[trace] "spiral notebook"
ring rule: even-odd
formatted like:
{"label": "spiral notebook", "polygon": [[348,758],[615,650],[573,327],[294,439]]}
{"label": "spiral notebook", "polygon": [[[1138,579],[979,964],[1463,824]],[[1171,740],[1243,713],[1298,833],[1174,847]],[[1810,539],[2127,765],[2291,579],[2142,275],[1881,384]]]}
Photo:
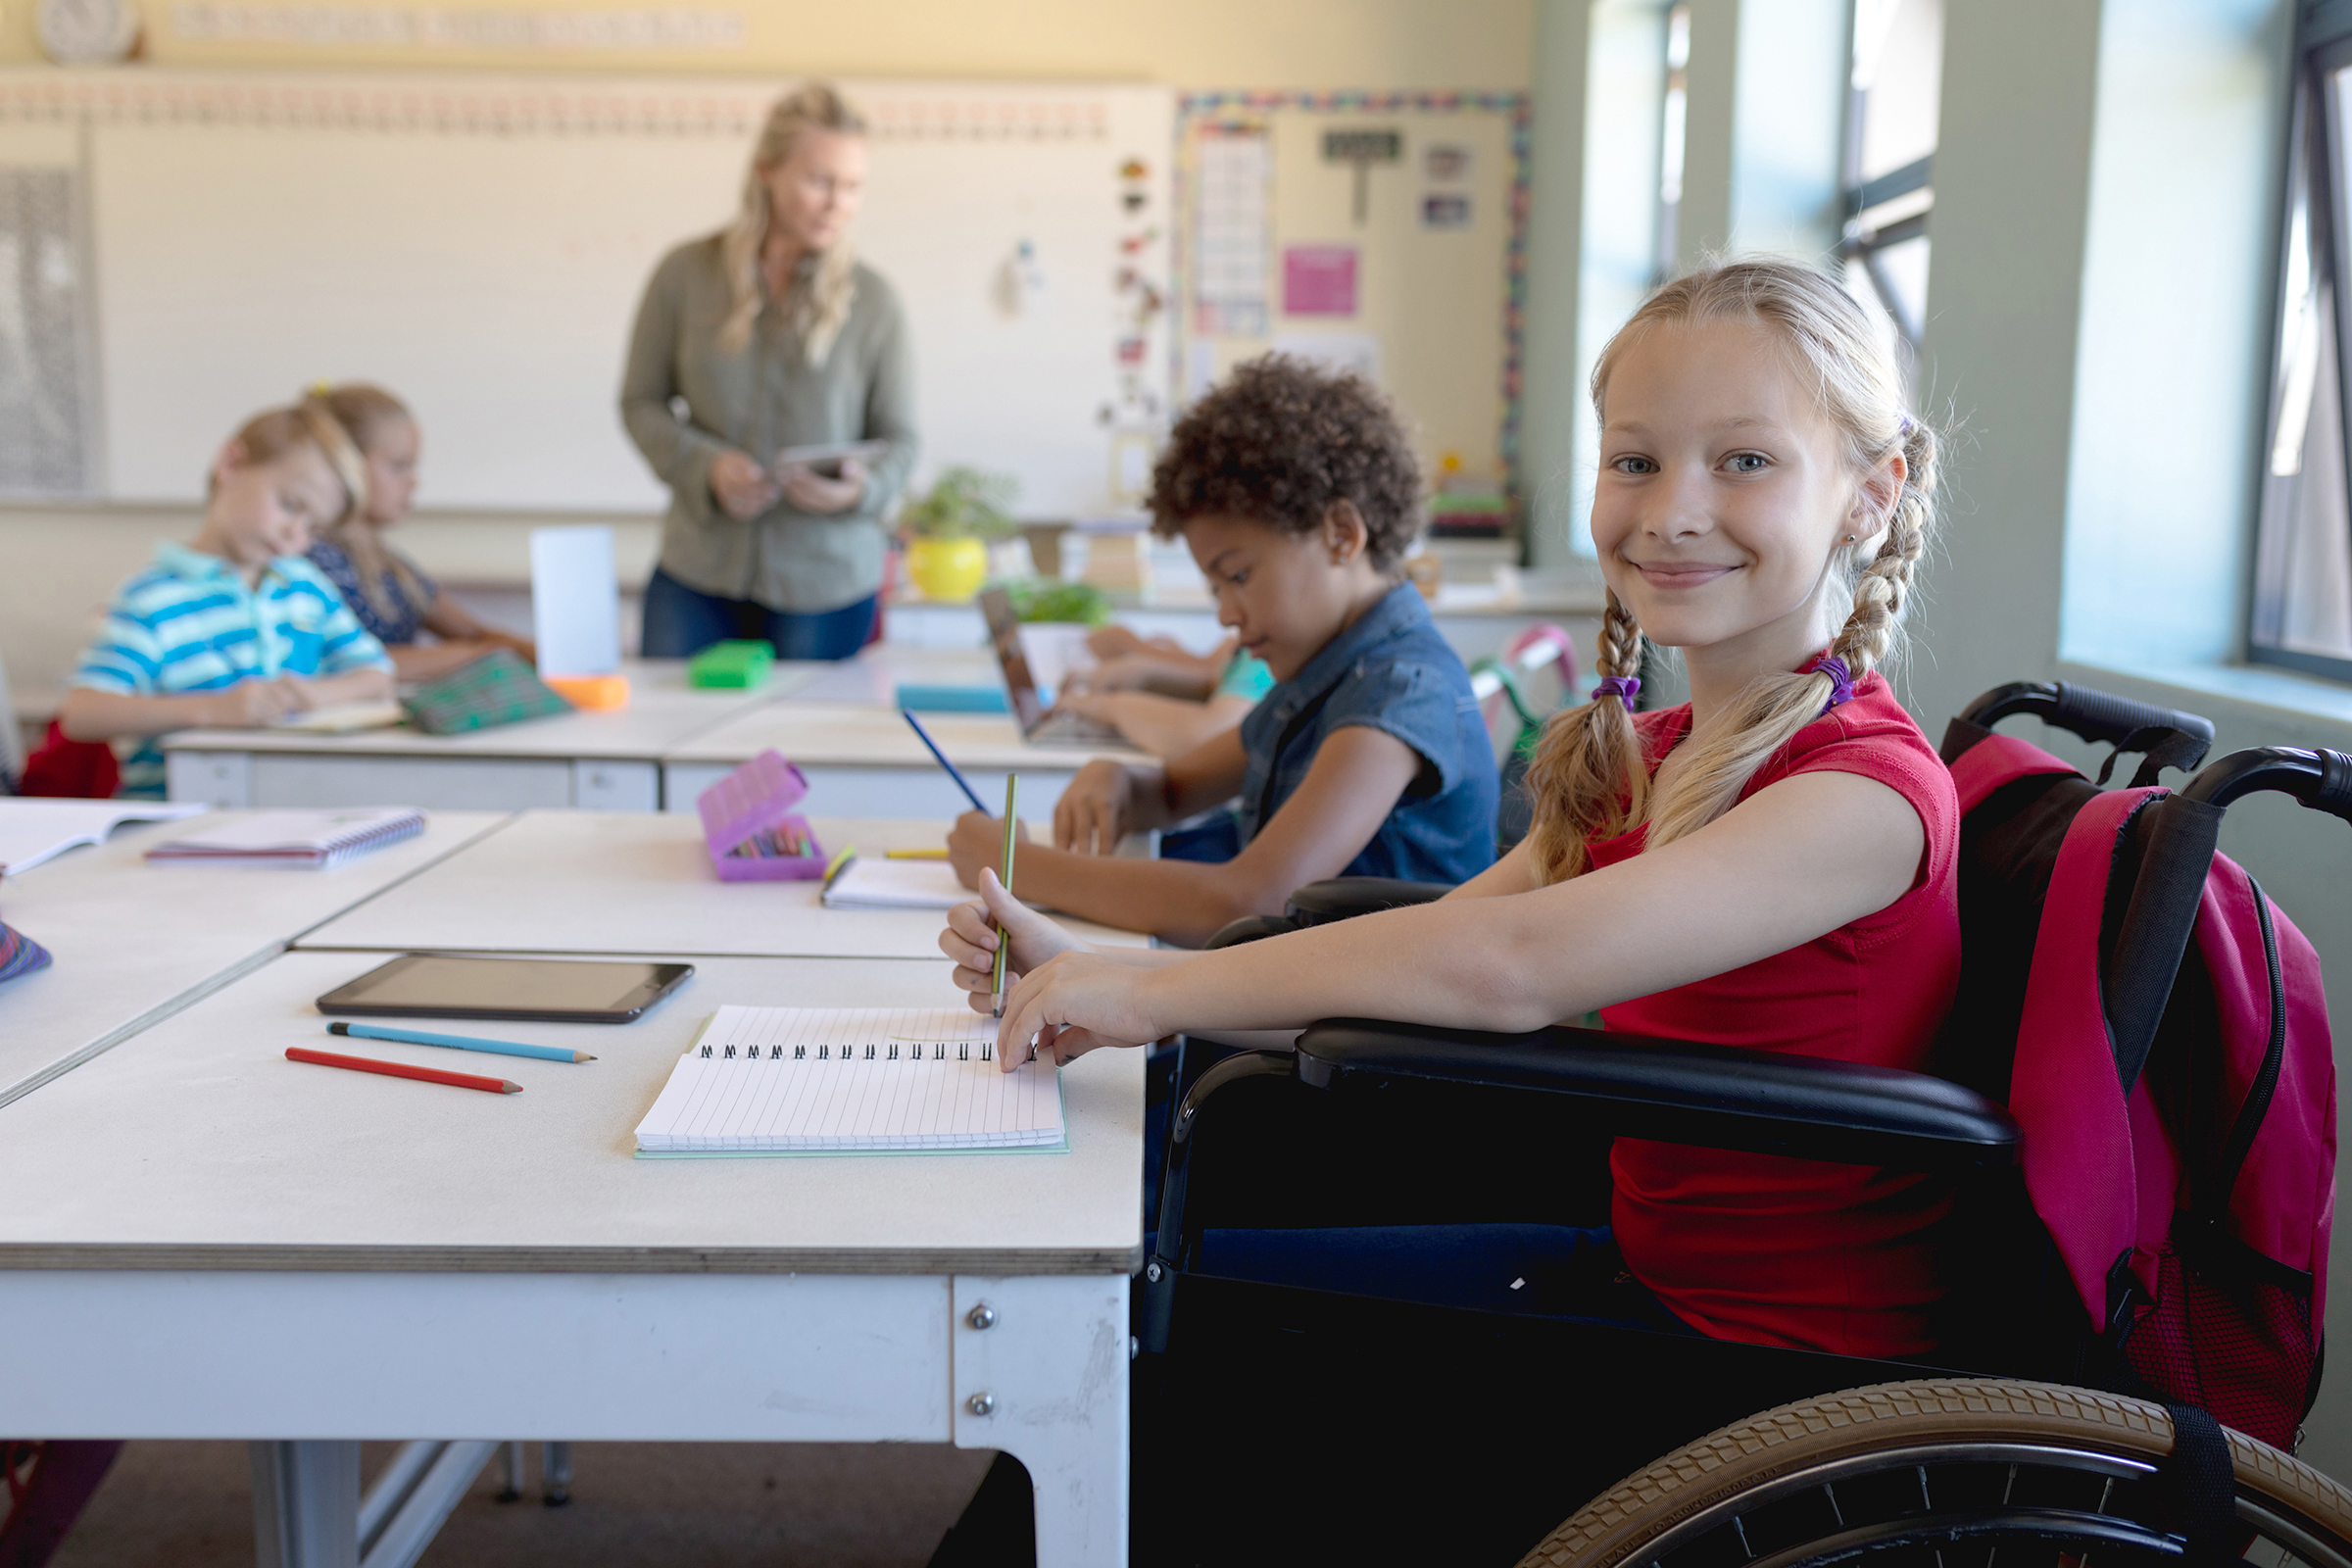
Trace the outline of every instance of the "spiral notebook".
{"label": "spiral notebook", "polygon": [[425,831],[427,819],[424,812],[408,807],[347,809],[282,809],[259,811],[178,838],[157,843],[144,853],[153,861],[234,861],[325,869]]}
{"label": "spiral notebook", "polygon": [[961,1008],[788,1008],[728,1005],[716,1011],[682,1057],[635,1133],[639,1154],[854,1153],[1067,1149],[1059,1072],[1033,1063],[1003,1073],[995,1054],[996,1021]]}

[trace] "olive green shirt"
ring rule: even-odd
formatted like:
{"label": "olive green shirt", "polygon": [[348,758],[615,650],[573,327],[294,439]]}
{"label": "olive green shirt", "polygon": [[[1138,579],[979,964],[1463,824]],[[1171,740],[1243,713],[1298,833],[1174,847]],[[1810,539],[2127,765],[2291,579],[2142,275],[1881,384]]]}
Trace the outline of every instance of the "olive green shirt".
{"label": "olive green shirt", "polygon": [[[663,259],[649,281],[635,323],[620,397],[621,414],[631,439],[671,493],[660,561],[662,571],[697,591],[793,612],[821,612],[854,604],[880,590],[887,538],[886,519],[914,461],[916,448],[908,337],[895,293],[879,273],[859,263],[850,314],[823,364],[811,367],[783,311],[764,309],[743,353],[729,354],[717,342],[731,300],[715,235],[682,244]],[[890,450],[869,466],[865,492],[855,509],[835,514],[808,514],[783,502],[748,523],[727,516],[709,488],[711,462],[730,447],[765,465],[784,447],[870,439],[886,441]]]}

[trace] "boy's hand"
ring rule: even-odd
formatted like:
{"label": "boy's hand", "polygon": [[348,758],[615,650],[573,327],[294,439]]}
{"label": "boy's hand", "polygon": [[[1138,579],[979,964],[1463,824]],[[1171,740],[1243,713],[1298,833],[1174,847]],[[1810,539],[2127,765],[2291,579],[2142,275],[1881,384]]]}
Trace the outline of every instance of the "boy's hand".
{"label": "boy's hand", "polygon": [[202,724],[213,727],[241,728],[269,726],[289,713],[302,710],[313,705],[303,683],[294,677],[282,676],[270,680],[253,679],[203,698]]}
{"label": "boy's hand", "polygon": [[1011,934],[1013,945],[1007,959],[1007,989],[1017,977],[1040,966],[1063,952],[1093,953],[1091,946],[1004,893],[993,870],[983,871],[980,884],[981,900],[953,906],[939,941],[940,949],[956,963],[952,977],[976,1011],[990,1011],[995,955],[999,942],[996,926],[1001,921]]}
{"label": "boy's hand", "polygon": [[1057,801],[1054,815],[1054,841],[1057,848],[1082,854],[1112,855],[1134,816],[1134,778],[1122,763],[1099,759],[1083,766]]}
{"label": "boy's hand", "polygon": [[[951,831],[947,847],[950,861],[963,887],[979,889],[981,873],[1000,866],[1004,856],[1004,821],[979,811],[966,811],[957,818]],[[1019,841],[1028,841],[1025,824],[1016,824]]]}

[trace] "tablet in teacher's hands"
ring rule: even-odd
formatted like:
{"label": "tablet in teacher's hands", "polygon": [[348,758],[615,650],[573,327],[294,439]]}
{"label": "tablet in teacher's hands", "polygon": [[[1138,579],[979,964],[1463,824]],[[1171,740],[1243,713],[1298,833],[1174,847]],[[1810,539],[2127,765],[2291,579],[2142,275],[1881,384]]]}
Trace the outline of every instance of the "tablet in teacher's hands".
{"label": "tablet in teacher's hands", "polygon": [[776,452],[769,470],[780,477],[788,467],[806,466],[827,478],[841,478],[844,465],[848,460],[869,465],[888,451],[888,444],[877,439],[785,447]]}

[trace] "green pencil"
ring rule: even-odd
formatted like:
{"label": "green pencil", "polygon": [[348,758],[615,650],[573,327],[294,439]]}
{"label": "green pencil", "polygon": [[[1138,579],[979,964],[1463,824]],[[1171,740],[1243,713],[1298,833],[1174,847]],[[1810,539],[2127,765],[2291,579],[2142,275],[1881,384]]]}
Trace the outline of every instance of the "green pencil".
{"label": "green pencil", "polygon": [[[1016,833],[1017,773],[1007,773],[1002,882],[1007,895],[1012,891]],[[995,961],[992,990],[992,1016],[1002,1018],[1006,970],[1006,959],[1010,940],[1009,931],[1000,923],[998,930],[1000,943]]]}

